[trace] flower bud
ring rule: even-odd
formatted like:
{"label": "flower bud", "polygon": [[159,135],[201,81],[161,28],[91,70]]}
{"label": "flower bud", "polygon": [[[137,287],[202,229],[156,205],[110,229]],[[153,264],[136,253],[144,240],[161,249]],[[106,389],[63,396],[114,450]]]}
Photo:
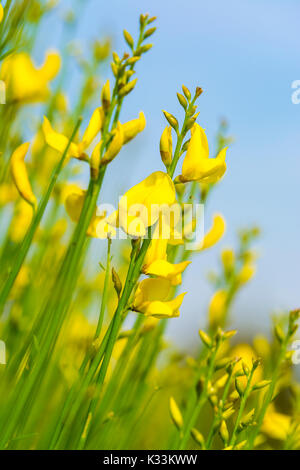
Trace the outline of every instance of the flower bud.
{"label": "flower bud", "polygon": [[164,130],[161,137],[160,142],[160,152],[161,158],[163,162],[166,166],[170,166],[172,159],[172,130],[171,126],[167,126]]}
{"label": "flower bud", "polygon": [[110,106],[111,97],[110,96],[110,83],[108,79],[107,81],[103,87],[102,90],[101,97],[103,109],[106,113]]}

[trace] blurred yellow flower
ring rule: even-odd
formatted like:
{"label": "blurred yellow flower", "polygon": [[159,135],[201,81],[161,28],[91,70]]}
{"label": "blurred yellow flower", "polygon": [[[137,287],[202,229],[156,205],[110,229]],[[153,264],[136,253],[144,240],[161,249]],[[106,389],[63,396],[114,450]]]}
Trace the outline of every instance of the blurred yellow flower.
{"label": "blurred yellow flower", "polygon": [[2,22],[4,14],[4,10],[2,5],[0,2],[0,24]]}
{"label": "blurred yellow flower", "polygon": [[[249,344],[245,343],[240,343],[234,347],[231,351],[231,355],[241,359],[247,367],[251,370],[252,366],[253,360],[257,360],[258,358],[253,348]],[[258,382],[262,379],[263,373],[263,369],[261,365],[260,365],[255,369],[252,380],[252,385]],[[239,379],[244,387],[247,381],[246,377],[242,375]],[[234,371],[236,371],[242,367],[240,362],[236,364]]]}
{"label": "blurred yellow flower", "polygon": [[223,323],[226,310],[227,299],[228,297],[227,291],[220,289],[214,293],[209,305],[209,310],[208,314],[209,320],[209,324],[211,328],[215,328],[222,325]]}
{"label": "blurred yellow flower", "polygon": [[213,218],[213,224],[211,228],[205,235],[203,241],[199,246],[199,249],[202,250],[202,251],[211,247],[218,243],[223,236],[225,232],[226,228],[226,224],[224,219],[221,214],[215,214]]}
{"label": "blurred yellow flower", "polygon": [[252,264],[250,263],[246,263],[241,269],[239,273],[238,274],[237,279],[238,283],[243,284],[244,284],[251,280],[251,279],[254,275],[256,271],[256,267]]}
{"label": "blurred yellow flower", "polygon": [[29,143],[24,143],[17,148],[13,153],[10,163],[11,169],[11,174],[14,182],[22,198],[28,202],[31,205],[35,207],[37,202],[32,190],[28,177],[26,166],[24,160],[30,145]]}
{"label": "blurred yellow flower", "polygon": [[0,72],[0,79],[4,81],[6,85],[6,97],[7,101],[26,102],[41,102],[46,100],[49,95],[48,83],[55,78],[59,71],[61,62],[60,55],[56,52],[49,52],[46,57],[44,64],[40,68],[36,68],[30,57],[27,53],[21,52],[23,53],[13,54],[9,56],[3,61]]}
{"label": "blurred yellow flower", "polygon": [[227,148],[222,149],[219,153],[216,158],[209,158],[209,149],[206,135],[204,129],[195,123],[191,130],[191,137],[187,152],[182,164],[182,173],[179,179],[183,182],[195,181],[207,183],[215,183],[223,176],[226,170],[226,165],[225,160]]}
{"label": "blurred yellow flower", "polygon": [[144,314],[147,316],[152,316],[156,318],[167,318],[178,317],[180,313],[179,309],[182,303],[185,293],[180,294],[174,299],[167,301],[168,296],[169,297],[172,286],[170,281],[166,279],[154,278],[146,279],[140,282],[136,291],[133,303],[133,310]]}
{"label": "blurred yellow flower", "polygon": [[289,433],[291,422],[291,417],[285,414],[277,412],[275,408],[274,404],[269,405],[269,406],[264,419],[261,430],[262,432],[272,439],[282,440],[286,439]]}
{"label": "blurred yellow flower", "polygon": [[[86,190],[84,190],[75,185],[71,185],[69,194],[65,193],[66,194],[65,203],[66,210],[70,217],[73,222],[78,222],[80,217],[86,194]],[[115,236],[115,230],[107,223],[106,218],[106,213],[100,214],[102,215],[97,215],[97,209],[95,209],[93,216],[87,231],[87,235],[94,238],[100,238],[102,239]]]}
{"label": "blurred yellow flower", "polygon": [[33,213],[31,206],[23,199],[20,199],[17,203],[15,211],[9,230],[9,239],[15,243],[19,243],[23,239],[26,232],[31,222]]}

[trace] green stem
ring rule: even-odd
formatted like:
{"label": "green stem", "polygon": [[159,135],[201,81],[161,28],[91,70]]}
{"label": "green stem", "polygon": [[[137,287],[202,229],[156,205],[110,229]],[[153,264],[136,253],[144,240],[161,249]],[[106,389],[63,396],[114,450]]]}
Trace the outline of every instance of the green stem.
{"label": "green stem", "polygon": [[228,445],[230,446],[234,446],[236,442],[238,429],[244,410],[250,393],[251,385],[252,380],[255,369],[253,366],[252,369],[248,378],[246,388],[242,396],[238,413],[235,423],[231,438]]}

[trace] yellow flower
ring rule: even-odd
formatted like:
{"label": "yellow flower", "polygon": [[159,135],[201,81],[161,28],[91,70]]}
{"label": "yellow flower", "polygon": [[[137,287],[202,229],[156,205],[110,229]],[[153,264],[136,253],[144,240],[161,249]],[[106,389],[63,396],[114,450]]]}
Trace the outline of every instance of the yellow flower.
{"label": "yellow flower", "polygon": [[233,250],[229,248],[225,249],[223,249],[221,253],[221,258],[225,273],[229,274],[233,271],[235,264],[235,255]]}
{"label": "yellow flower", "polygon": [[250,263],[246,263],[241,269],[237,277],[237,282],[241,284],[245,284],[245,283],[249,282],[254,275],[256,271],[256,267],[254,265]]}
{"label": "yellow flower", "polygon": [[123,143],[125,144],[132,140],[139,133],[143,131],[146,125],[146,120],[143,112],[141,111],[138,118],[127,122],[121,125],[122,126],[124,141]]}
{"label": "yellow flower", "polygon": [[16,206],[16,210],[9,229],[9,237],[12,242],[17,243],[23,240],[25,234],[32,220],[33,212],[31,207],[24,199],[20,199]]}
{"label": "yellow flower", "polygon": [[119,202],[118,211],[114,213],[108,218],[108,222],[116,226],[120,226],[125,232],[132,236],[139,237],[145,236],[147,227],[150,227],[158,221],[161,209],[165,205],[171,206],[175,201],[176,195],[173,182],[169,176],[162,172],[158,171],[153,173],[141,182],[133,187],[123,195]]}
{"label": "yellow flower", "polygon": [[18,196],[18,193],[16,189],[15,185],[14,185],[10,183],[2,183],[0,187],[0,207],[5,205],[11,202],[15,201]]}
{"label": "yellow flower", "polygon": [[[78,222],[80,217],[86,194],[86,190],[84,190],[75,185],[71,185],[69,194],[66,194],[65,204],[66,210],[70,217],[73,222]],[[115,236],[115,230],[111,226],[107,224],[106,217],[106,213],[100,214],[102,215],[97,215],[97,210],[95,209],[94,213],[87,231],[87,235],[94,238],[98,238],[102,239]]]}
{"label": "yellow flower", "polygon": [[160,238],[156,239],[154,238],[151,242],[150,246],[146,254],[142,271],[146,274],[168,279],[169,279],[172,285],[175,286],[182,283],[182,273],[190,263],[190,261],[187,261],[176,264],[171,263],[167,261],[167,248],[168,240]]}
{"label": "yellow flower", "polygon": [[4,10],[2,5],[1,4],[0,2],[0,24],[2,22],[4,14]]}
{"label": "yellow flower", "polygon": [[285,441],[289,433],[291,422],[291,417],[285,414],[277,412],[273,403],[268,408],[266,415],[265,415],[261,430],[265,434],[272,439],[282,440]]}
{"label": "yellow flower", "polygon": [[180,313],[179,309],[182,303],[185,293],[179,295],[174,299],[167,301],[166,299],[169,297],[171,288],[171,282],[166,279],[156,279],[152,278],[150,279],[146,279],[140,282],[136,291],[133,306],[133,310],[144,314],[147,316],[152,316],[156,318],[167,318],[178,317]]}
{"label": "yellow flower", "polygon": [[198,250],[202,251],[212,247],[213,246],[218,243],[223,236],[225,232],[226,228],[226,224],[224,219],[221,214],[215,214],[213,218],[213,224],[209,231],[204,236],[203,240],[199,245]]}
{"label": "yellow flower", "polygon": [[[97,108],[93,113],[88,125],[83,135],[82,140],[78,144],[71,142],[68,152],[68,157],[73,157],[82,160],[88,161],[88,157],[85,151],[90,145],[96,136],[100,133],[103,123],[103,112],[102,108]],[[48,119],[44,115],[44,121],[42,127],[46,143],[52,148],[56,150],[62,154],[65,150],[68,144],[69,139],[64,135],[53,130],[53,129]]]}
{"label": "yellow flower", "polygon": [[[253,348],[249,344],[245,343],[240,343],[233,348],[230,355],[241,359],[243,363],[251,370],[253,361],[258,359],[256,354]],[[255,369],[252,380],[252,385],[262,380],[263,373],[263,369],[261,365],[260,365]],[[245,376],[239,377],[239,379],[244,387],[245,385],[246,387],[247,379]],[[236,364],[234,371],[241,369],[241,364],[240,362]]]}
{"label": "yellow flower", "polygon": [[24,143],[17,148],[12,155],[10,164],[11,166],[11,174],[14,182],[22,198],[28,202],[31,206],[36,206],[36,199],[33,193],[28,177],[26,166],[24,160],[30,144],[28,143]]}
{"label": "yellow flower", "polygon": [[36,68],[30,57],[27,53],[19,53],[8,56],[3,62],[0,73],[0,79],[4,81],[6,85],[7,95],[7,101],[26,102],[42,102],[46,100],[49,94],[49,90],[48,85],[49,81],[53,80],[59,71],[61,60],[59,54],[55,52],[49,52],[44,63],[40,68]]}
{"label": "yellow flower", "polygon": [[221,289],[217,291],[216,291],[212,298],[210,302],[209,309],[209,321],[210,327],[215,328],[218,326],[222,326],[223,325],[224,317],[226,312],[226,308],[227,298],[228,296],[226,291]]}
{"label": "yellow flower", "polygon": [[182,174],[179,178],[181,182],[197,181],[205,183],[215,183],[223,176],[226,170],[226,165],[225,160],[227,148],[222,149],[219,153],[216,158],[209,158],[209,149],[206,135],[204,129],[200,127],[196,122],[191,130],[191,137],[187,152],[182,165]]}

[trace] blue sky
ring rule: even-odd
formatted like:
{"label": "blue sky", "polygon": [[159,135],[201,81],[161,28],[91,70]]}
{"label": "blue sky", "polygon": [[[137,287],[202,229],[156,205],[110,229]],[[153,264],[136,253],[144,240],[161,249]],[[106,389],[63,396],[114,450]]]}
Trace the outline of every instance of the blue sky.
{"label": "blue sky", "polygon": [[[228,170],[223,182],[216,190],[206,210],[206,226],[210,226],[210,217],[213,212],[222,212],[227,220],[228,230],[221,246],[234,243],[236,229],[255,223],[260,226],[263,233],[258,247],[260,254],[257,276],[240,295],[233,310],[234,324],[253,334],[268,328],[270,312],[299,306],[300,225],[299,218],[300,132],[300,105],[291,104],[292,82],[300,78],[300,35],[299,31],[300,3],[295,0],[211,0],[207,2],[196,0],[153,0],[149,2],[142,0],[84,0],[85,6],[75,38],[87,47],[91,39],[111,34],[115,50],[122,53],[124,45],[121,31],[125,28],[134,35],[137,31],[137,19],[142,11],[158,17],[153,50],[146,55],[137,68],[138,85],[127,101],[122,120],[135,117],[142,108],[147,118],[147,128],[110,167],[103,197],[114,203],[115,186],[121,192],[153,171],[162,168],[158,150],[158,142],[165,123],[161,110],[165,109],[180,117],[181,111],[175,95],[183,83],[192,89],[198,84],[205,90],[199,101],[199,123],[206,128],[211,147],[219,119],[224,116],[229,122],[235,142],[228,152]],[[195,339],[198,326],[202,322],[212,290],[205,278],[206,272],[217,264],[219,248],[196,257],[184,281],[183,289],[188,291],[180,319],[172,320],[169,330],[171,336],[176,336],[184,345]],[[56,46],[60,37],[55,28],[55,19],[50,17],[48,33],[41,38],[39,54],[49,47]],[[70,79],[69,88],[71,95],[76,92],[76,78]],[[61,2],[61,10],[76,4],[75,0]]]}

